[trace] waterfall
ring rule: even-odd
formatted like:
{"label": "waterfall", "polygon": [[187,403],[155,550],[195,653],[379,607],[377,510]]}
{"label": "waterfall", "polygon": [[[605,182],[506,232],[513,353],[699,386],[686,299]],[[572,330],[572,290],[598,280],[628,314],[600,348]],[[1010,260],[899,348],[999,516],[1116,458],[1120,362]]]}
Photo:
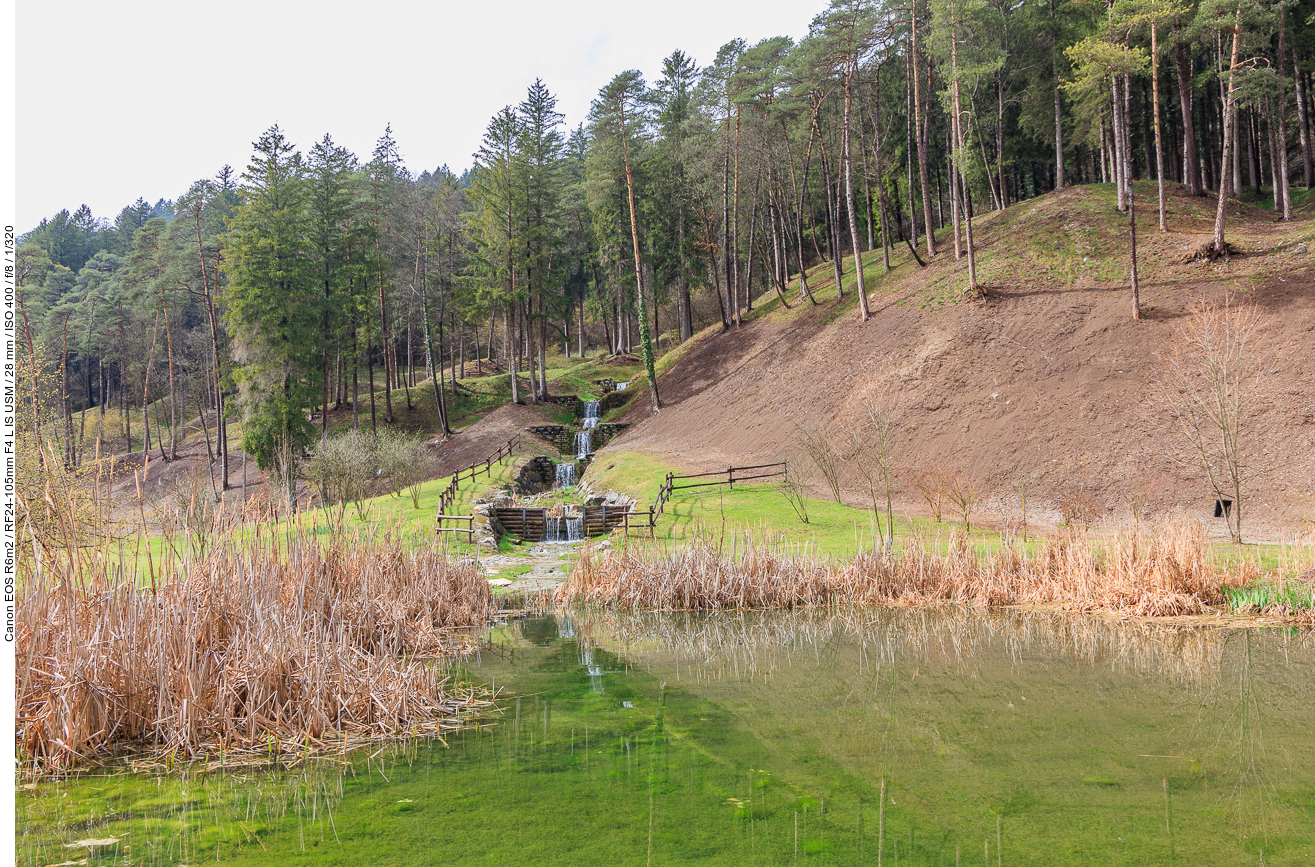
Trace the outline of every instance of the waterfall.
{"label": "waterfall", "polygon": [[624,391],[628,386],[629,382],[624,382],[616,383],[615,388],[616,391]]}
{"label": "waterfall", "polygon": [[582,649],[580,657],[580,665],[586,668],[591,690],[597,693],[603,693],[604,691],[602,667],[596,664],[593,655],[593,649]]}
{"label": "waterfall", "polygon": [[567,541],[572,542],[582,541],[584,538],[584,517],[566,517]]}
{"label": "waterfall", "polygon": [[592,450],[591,445],[591,435],[587,430],[578,432],[575,437],[576,453],[576,458],[579,460],[587,458]]}
{"label": "waterfall", "polygon": [[584,416],[582,424],[583,429],[588,430],[596,427],[600,420],[600,401],[590,401],[585,403]]}
{"label": "waterfall", "polygon": [[561,516],[553,516],[547,515],[545,518],[545,542],[562,542],[562,522],[563,520]]}
{"label": "waterfall", "polygon": [[556,467],[556,483],[559,488],[564,489],[571,488],[575,483],[575,465],[572,463],[559,463]]}

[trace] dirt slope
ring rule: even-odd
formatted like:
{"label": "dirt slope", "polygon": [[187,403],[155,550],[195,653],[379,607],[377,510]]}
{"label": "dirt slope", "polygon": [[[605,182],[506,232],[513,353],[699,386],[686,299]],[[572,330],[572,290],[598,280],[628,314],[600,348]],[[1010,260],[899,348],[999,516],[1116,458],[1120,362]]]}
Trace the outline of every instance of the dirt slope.
{"label": "dirt slope", "polygon": [[[1238,205],[1229,208],[1229,238],[1243,250],[1227,264],[1183,263],[1183,253],[1209,238],[1212,203],[1173,192],[1168,235],[1155,232],[1154,185],[1138,186],[1143,321],[1132,320],[1127,275],[1126,219],[1113,210],[1109,188],[1079,188],[1048,195],[975,221],[986,300],[963,299],[966,263],[954,261],[952,246],[925,269],[917,269],[906,254],[871,294],[873,319],[859,323],[854,305],[837,310],[833,285],[813,286],[823,304],[784,312],[775,301],[738,330],[704,332],[659,383],[665,409],[650,419],[644,400],[625,419],[636,424],[607,449],[647,451],[694,470],[799,457],[799,427],[823,427],[834,436],[865,415],[868,396],[886,380],[897,388],[900,421],[896,446],[904,508],[926,512],[907,480],[917,465],[963,469],[980,483],[984,513],[1004,520],[1017,508],[1019,485],[1026,485],[1029,507],[1058,522],[1060,503],[1083,497],[1105,513],[1124,514],[1132,501],[1207,517],[1214,500],[1201,473],[1170,459],[1182,450],[1179,435],[1147,411],[1144,395],[1176,325],[1195,299],[1234,293],[1261,306],[1268,338],[1278,347],[1269,381],[1274,398],[1260,409],[1279,430],[1257,449],[1280,466],[1254,485],[1249,518],[1253,536],[1280,537],[1315,522],[1315,250],[1315,223],[1276,224],[1269,212]],[[881,275],[880,252],[865,257],[869,280]]]}

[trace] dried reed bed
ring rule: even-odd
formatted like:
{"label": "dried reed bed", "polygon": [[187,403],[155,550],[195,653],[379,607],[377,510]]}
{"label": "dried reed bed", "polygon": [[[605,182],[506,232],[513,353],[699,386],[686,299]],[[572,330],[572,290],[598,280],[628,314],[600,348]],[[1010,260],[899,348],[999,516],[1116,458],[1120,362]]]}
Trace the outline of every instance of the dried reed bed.
{"label": "dried reed bed", "polygon": [[320,539],[257,533],[254,537],[218,539],[203,557],[171,561],[146,585],[131,578],[136,573],[97,557],[35,555],[18,602],[17,695],[21,742],[31,771],[52,770],[122,752],[248,760],[258,753],[272,759],[398,734],[439,734],[488,704],[479,694],[449,684],[426,659],[463,650],[467,642],[453,630],[487,623],[496,608],[490,589],[471,563],[451,560],[435,550],[407,550],[397,536]]}
{"label": "dried reed bed", "polygon": [[628,546],[597,558],[587,553],[577,562],[570,581],[557,590],[556,601],[653,610],[718,610],[848,604],[909,604],[954,603],[989,606],[1037,604],[1082,611],[1101,610],[1140,616],[1201,614],[1224,602],[1223,587],[1241,584],[1255,575],[1253,566],[1229,573],[1210,564],[1206,536],[1198,523],[1173,521],[1104,541],[1067,534],[1030,553],[1006,538],[996,554],[975,552],[960,535],[943,556],[917,540],[898,555],[863,553],[846,563],[835,563],[748,537],[731,547],[704,539],[675,548]]}

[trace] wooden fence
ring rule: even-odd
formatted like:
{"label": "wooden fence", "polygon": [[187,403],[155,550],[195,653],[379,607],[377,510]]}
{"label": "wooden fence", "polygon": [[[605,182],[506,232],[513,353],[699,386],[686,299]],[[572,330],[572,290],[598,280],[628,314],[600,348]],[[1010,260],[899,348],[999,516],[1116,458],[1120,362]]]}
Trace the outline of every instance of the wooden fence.
{"label": "wooden fence", "polygon": [[[726,470],[699,474],[679,475],[668,473],[660,487],[653,506],[650,510],[654,515],[663,514],[666,505],[674,491],[717,485],[728,485],[732,490],[736,482],[742,483],[759,479],[780,477],[784,480],[788,479],[788,460],[771,464],[741,467],[730,467]],[[684,480],[710,478],[716,476],[724,476],[725,478],[688,484],[676,484]]]}
{"label": "wooden fence", "polygon": [[[511,457],[520,437],[518,433],[495,452],[487,457],[484,462],[474,464],[455,473],[448,486],[441,494],[436,516],[436,532],[466,533],[469,541],[473,541],[473,515],[447,515],[446,511],[453,503],[463,478],[473,481],[481,472],[486,476],[491,475],[491,469],[494,464]],[[444,521],[465,522],[466,527],[443,527]]]}

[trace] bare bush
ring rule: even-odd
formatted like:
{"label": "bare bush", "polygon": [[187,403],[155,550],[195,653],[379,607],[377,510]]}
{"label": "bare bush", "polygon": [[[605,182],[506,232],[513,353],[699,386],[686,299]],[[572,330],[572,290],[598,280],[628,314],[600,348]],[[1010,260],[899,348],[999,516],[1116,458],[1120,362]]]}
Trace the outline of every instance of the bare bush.
{"label": "bare bush", "polygon": [[843,458],[840,444],[822,428],[805,429],[799,428],[800,446],[805,455],[822,476],[838,504],[842,502],[840,475]]}
{"label": "bare bush", "polygon": [[779,484],[778,489],[790,505],[803,524],[808,524],[809,520],[806,495],[804,489],[794,479],[787,479]]}
{"label": "bare bush", "polygon": [[847,429],[852,454],[849,459],[849,464],[863,482],[869,496],[873,512],[879,527],[883,500],[886,513],[886,527],[883,535],[883,551],[890,551],[894,541],[892,492],[893,484],[894,440],[897,416],[893,389],[882,387],[869,396],[863,419]]}
{"label": "bare bush", "polygon": [[422,439],[405,436],[392,431],[381,431],[374,443],[374,458],[377,477],[386,491],[398,498],[403,490],[407,490],[415,508],[419,508],[420,485],[431,477],[432,459]]}
{"label": "bare bush", "polygon": [[951,469],[941,473],[941,481],[946,502],[952,507],[961,520],[966,531],[971,531],[971,515],[981,492],[979,484],[975,478],[966,472],[958,469]]}
{"label": "bare bush", "polygon": [[328,439],[320,443],[310,461],[305,464],[303,475],[316,486],[327,512],[331,505],[337,505],[336,515],[332,512],[334,523],[340,526],[349,503],[360,512],[370,483],[376,472],[372,439],[356,430]]}
{"label": "bare bush", "polygon": [[1064,526],[1074,528],[1089,529],[1099,516],[1101,509],[1093,494],[1087,490],[1072,490],[1058,501],[1057,506],[1061,516],[1061,521]]}
{"label": "bare bush", "polygon": [[914,468],[911,474],[911,481],[914,488],[928,505],[935,522],[941,523],[945,504],[944,481],[944,470],[938,466],[933,466],[922,465]]}

